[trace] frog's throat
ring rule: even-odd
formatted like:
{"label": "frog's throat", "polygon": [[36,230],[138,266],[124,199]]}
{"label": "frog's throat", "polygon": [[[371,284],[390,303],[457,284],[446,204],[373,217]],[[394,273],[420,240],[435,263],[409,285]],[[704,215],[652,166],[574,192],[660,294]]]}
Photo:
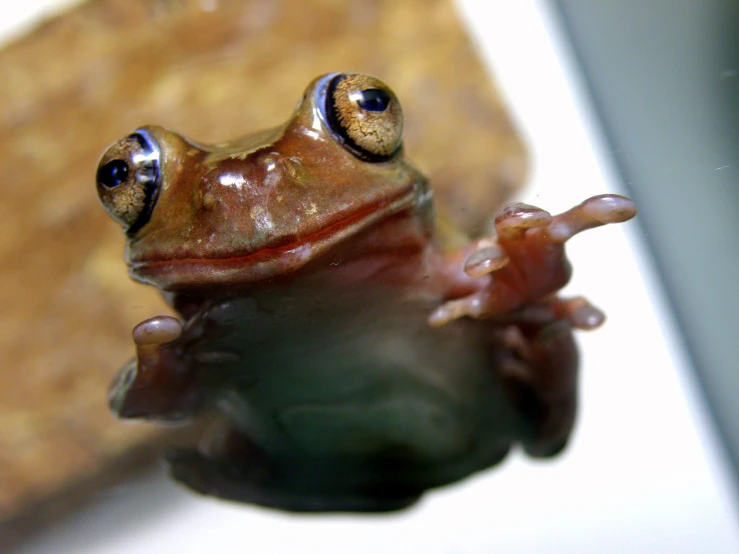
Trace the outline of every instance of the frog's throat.
{"label": "frog's throat", "polygon": [[153,285],[165,291],[178,291],[226,285],[246,285],[294,272],[333,247],[377,223],[401,212],[417,208],[418,200],[417,189],[413,187],[390,200],[365,207],[351,215],[313,234],[280,246],[265,248],[228,258],[190,258],[163,260],[146,260],[130,262],[129,273],[134,280]]}

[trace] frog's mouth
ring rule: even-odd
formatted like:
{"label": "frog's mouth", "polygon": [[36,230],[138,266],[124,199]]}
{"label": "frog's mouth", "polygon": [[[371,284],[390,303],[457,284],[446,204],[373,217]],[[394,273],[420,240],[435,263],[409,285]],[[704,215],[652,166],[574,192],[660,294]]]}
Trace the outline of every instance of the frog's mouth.
{"label": "frog's mouth", "polygon": [[375,224],[407,210],[416,211],[418,200],[416,187],[412,187],[394,198],[368,206],[305,237],[227,258],[181,258],[157,260],[132,260],[129,264],[129,271],[133,279],[156,286],[162,290],[175,291],[186,289],[247,285],[294,272],[335,246]]}

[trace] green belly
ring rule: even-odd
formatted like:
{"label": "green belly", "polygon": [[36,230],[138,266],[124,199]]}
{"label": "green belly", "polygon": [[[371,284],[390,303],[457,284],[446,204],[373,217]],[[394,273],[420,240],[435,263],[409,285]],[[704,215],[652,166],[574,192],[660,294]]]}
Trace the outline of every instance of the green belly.
{"label": "green belly", "polygon": [[301,452],[308,456],[338,459],[382,457],[398,451],[411,463],[436,463],[462,456],[478,447],[479,438],[494,437],[495,445],[509,433],[499,427],[511,418],[496,412],[509,409],[485,355],[477,328],[462,320],[437,331],[426,326],[424,306],[414,313],[412,305],[400,314],[385,309],[380,301],[354,310],[342,305],[342,317],[328,317],[297,325],[297,316],[284,317],[285,310],[250,312],[248,302],[230,304],[230,332],[217,341],[216,349],[242,351],[241,363],[218,371],[217,381],[223,388],[219,404],[239,427],[272,456],[293,456]]}
{"label": "green belly", "polygon": [[426,459],[452,454],[462,446],[466,439],[463,429],[453,411],[425,399],[399,395],[393,395],[370,403],[339,403],[332,405],[308,405],[291,407],[278,414],[278,419],[286,434],[300,447],[311,454],[325,453],[348,456],[369,456],[388,451],[401,450],[413,458]]}

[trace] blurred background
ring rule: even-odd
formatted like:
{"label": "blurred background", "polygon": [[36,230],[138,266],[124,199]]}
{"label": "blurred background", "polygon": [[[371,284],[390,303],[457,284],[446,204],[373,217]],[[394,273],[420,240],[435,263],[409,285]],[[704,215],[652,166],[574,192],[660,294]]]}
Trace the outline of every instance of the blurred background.
{"label": "blurred background", "polygon": [[[641,0],[461,0],[457,2],[302,2],[315,20],[288,1],[159,0],[123,3],[99,0],[34,32],[40,18],[62,13],[74,2],[38,2],[0,8],[6,48],[0,55],[0,164],[4,314],[0,311],[0,381],[6,394],[0,397],[0,544],[19,552],[378,552],[718,552],[739,552],[737,465],[739,458],[739,374],[736,368],[737,284],[737,101],[739,97],[739,53],[735,36],[739,1]],[[607,324],[595,333],[578,335],[583,352],[580,420],[567,452],[552,461],[530,461],[516,451],[499,466],[462,483],[431,493],[411,511],[389,516],[294,516],[197,497],[168,481],[152,461],[163,436],[156,431],[109,420],[103,403],[108,379],[131,353],[130,326],[165,309],[152,291],[127,283],[120,234],[95,205],[92,181],[96,156],[112,141],[141,123],[164,123],[202,141],[221,140],[286,118],[310,76],[347,67],[375,73],[397,90],[407,114],[407,152],[431,178],[452,216],[477,206],[481,220],[510,195],[557,213],[596,193],[615,192],[633,196],[641,211],[635,222],[578,236],[569,249],[576,273],[566,292],[585,295],[608,314]],[[245,9],[240,28],[247,38],[227,36],[222,9]]]}

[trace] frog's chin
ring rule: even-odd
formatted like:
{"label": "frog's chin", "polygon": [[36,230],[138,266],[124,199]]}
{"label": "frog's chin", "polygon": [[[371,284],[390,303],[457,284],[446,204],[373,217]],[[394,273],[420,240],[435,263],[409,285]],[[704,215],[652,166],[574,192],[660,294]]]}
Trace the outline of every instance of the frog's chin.
{"label": "frog's chin", "polygon": [[306,238],[279,247],[262,249],[229,258],[201,258],[141,260],[130,261],[129,272],[134,280],[156,286],[162,290],[176,292],[207,288],[247,286],[295,272],[331,249],[384,220],[405,211],[415,211],[417,202],[416,191],[411,191],[398,197],[382,207],[360,212]]}

